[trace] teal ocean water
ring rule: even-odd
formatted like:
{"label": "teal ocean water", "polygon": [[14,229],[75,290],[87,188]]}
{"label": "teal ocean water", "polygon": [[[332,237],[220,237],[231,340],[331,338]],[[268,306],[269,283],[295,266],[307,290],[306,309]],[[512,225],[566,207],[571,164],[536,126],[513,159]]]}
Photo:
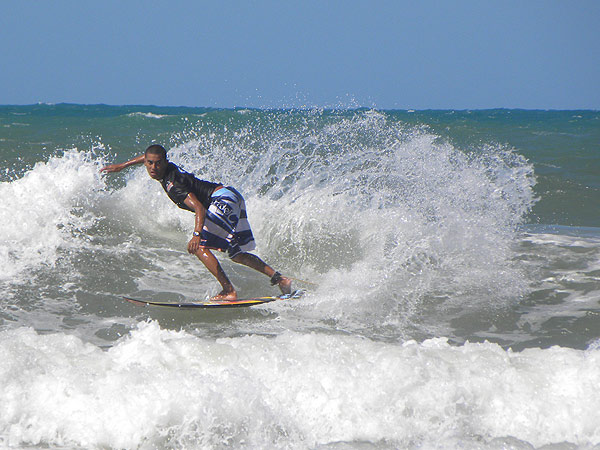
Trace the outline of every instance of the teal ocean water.
{"label": "teal ocean water", "polygon": [[[473,111],[274,110],[43,104],[27,106],[0,106],[0,402],[0,446],[8,448],[491,448],[598,448],[600,440],[600,111],[477,110]],[[244,194],[260,256],[308,290],[303,300],[228,311],[176,311],[138,307],[122,301],[121,296],[174,300],[205,299],[220,290],[218,284],[185,249],[193,227],[193,215],[174,206],[141,166],[115,174],[100,174],[101,166],[138,156],[152,142],[166,146],[171,160],[202,178],[234,186]],[[276,293],[262,275],[220,258],[241,297]]]}

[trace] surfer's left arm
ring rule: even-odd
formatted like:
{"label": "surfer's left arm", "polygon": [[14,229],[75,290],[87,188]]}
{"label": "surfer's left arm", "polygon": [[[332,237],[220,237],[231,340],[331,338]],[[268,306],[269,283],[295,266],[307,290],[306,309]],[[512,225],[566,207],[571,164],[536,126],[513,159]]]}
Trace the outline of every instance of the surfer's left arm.
{"label": "surfer's left arm", "polygon": [[195,212],[195,218],[194,235],[191,239],[188,244],[188,252],[194,255],[200,246],[200,234],[202,230],[204,223],[206,213],[206,209],[193,193],[190,192],[185,199],[184,203]]}

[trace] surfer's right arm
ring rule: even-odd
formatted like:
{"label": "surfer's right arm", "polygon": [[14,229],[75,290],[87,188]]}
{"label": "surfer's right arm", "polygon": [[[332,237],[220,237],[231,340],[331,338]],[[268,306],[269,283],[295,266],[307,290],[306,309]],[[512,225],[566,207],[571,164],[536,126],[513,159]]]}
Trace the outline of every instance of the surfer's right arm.
{"label": "surfer's right arm", "polygon": [[139,164],[143,164],[145,160],[145,155],[143,154],[123,163],[106,165],[101,170],[101,172],[109,173],[118,172],[130,166]]}

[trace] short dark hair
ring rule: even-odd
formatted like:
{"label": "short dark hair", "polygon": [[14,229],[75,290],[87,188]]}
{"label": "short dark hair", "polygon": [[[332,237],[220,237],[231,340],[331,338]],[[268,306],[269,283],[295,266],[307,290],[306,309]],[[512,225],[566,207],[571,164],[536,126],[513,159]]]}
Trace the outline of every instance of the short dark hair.
{"label": "short dark hair", "polygon": [[164,159],[168,159],[166,154],[167,152],[163,146],[156,144],[149,146],[145,151],[145,155],[150,154],[159,155],[163,157]]}

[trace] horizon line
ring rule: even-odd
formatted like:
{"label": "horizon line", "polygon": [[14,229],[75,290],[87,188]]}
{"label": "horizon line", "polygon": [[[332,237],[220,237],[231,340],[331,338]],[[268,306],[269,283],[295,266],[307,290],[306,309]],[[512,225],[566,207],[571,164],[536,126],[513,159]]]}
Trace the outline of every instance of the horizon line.
{"label": "horizon line", "polygon": [[310,106],[306,105],[298,106],[270,107],[242,106],[231,106],[227,107],[205,106],[173,105],[141,104],[80,103],[66,102],[38,102],[36,103],[10,104],[0,104],[0,107],[54,106],[71,106],[118,107],[143,108],[168,108],[217,110],[244,110],[267,111],[308,111],[315,110],[338,111],[356,111],[360,110],[387,111],[403,111],[407,112],[428,111],[490,111],[494,110],[517,111],[580,111],[599,112],[600,109],[590,108],[547,108],[537,107],[533,108],[515,107],[487,107],[467,108],[463,107],[457,108],[438,108],[434,107],[420,108],[382,108],[371,106],[336,107],[332,106]]}

